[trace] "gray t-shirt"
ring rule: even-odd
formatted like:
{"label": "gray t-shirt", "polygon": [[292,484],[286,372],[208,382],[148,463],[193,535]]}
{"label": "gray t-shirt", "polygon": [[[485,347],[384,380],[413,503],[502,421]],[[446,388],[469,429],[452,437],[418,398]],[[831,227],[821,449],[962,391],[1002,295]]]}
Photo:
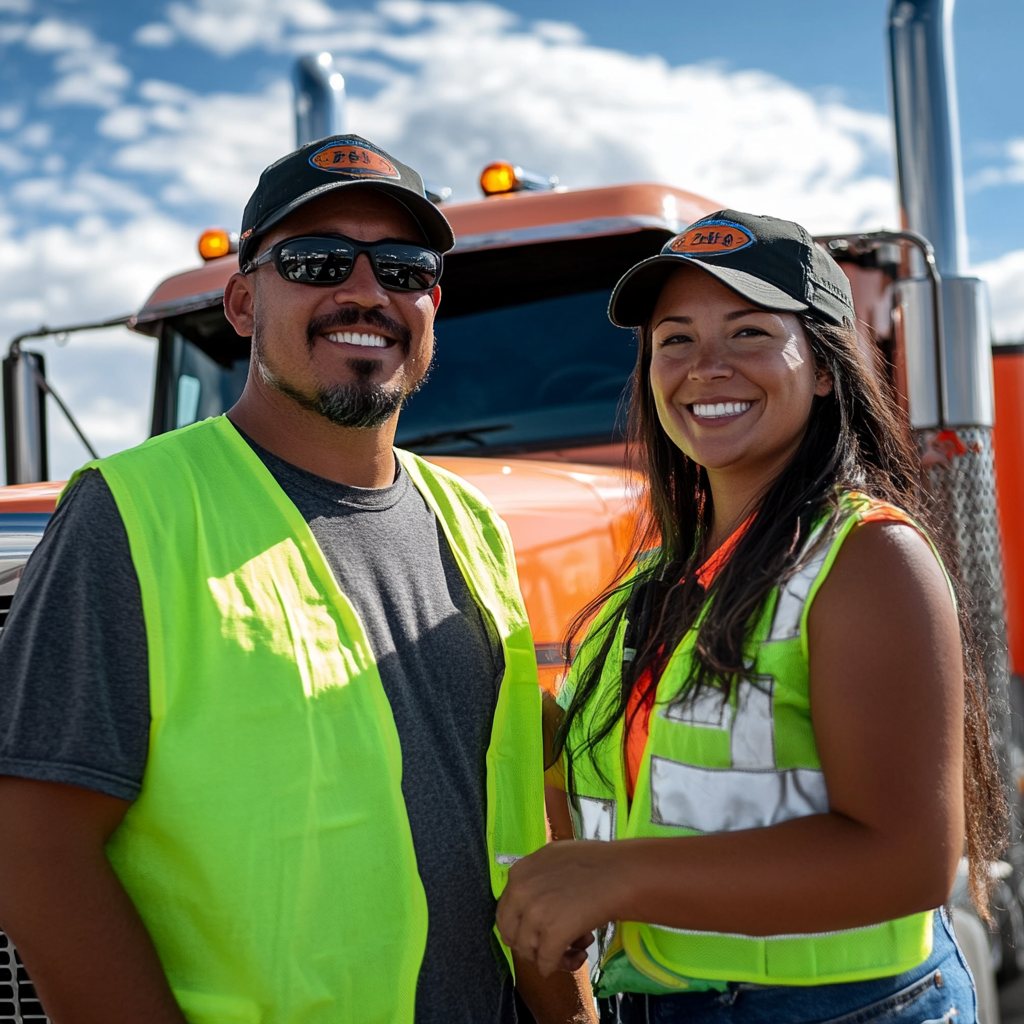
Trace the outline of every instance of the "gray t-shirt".
{"label": "gray t-shirt", "polygon": [[[492,937],[495,903],[490,888],[486,839],[486,753],[503,665],[500,647],[476,605],[434,513],[403,471],[386,489],[364,489],[333,483],[282,461],[250,440],[251,445],[307,521],[342,590],[355,606],[366,629],[397,726],[403,754],[403,791],[428,907],[428,939],[417,990],[416,1024],[451,1022],[511,1024],[516,1020],[509,971]],[[150,724],[147,646],[140,591],[123,524],[110,491],[98,471],[87,472],[59,506],[22,576],[0,643],[0,774],[76,784],[128,800],[137,797],[145,768]]]}

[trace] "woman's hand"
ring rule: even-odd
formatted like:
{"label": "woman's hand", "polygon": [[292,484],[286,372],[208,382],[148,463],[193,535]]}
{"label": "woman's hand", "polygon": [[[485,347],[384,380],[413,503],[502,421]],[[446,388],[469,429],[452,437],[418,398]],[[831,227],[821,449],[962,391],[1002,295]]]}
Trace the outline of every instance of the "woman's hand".
{"label": "woman's hand", "polygon": [[553,842],[510,867],[508,884],[498,904],[497,923],[503,940],[520,958],[535,963],[542,975],[547,976],[557,970],[575,971],[585,962],[587,948],[593,941],[593,932],[615,918],[615,909],[623,898],[627,877],[617,868],[616,843],[592,842]]}

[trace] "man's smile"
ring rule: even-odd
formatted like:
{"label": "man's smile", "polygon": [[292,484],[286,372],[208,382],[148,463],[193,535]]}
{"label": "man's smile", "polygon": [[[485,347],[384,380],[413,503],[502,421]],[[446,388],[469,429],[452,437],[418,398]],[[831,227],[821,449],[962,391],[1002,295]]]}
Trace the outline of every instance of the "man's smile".
{"label": "man's smile", "polygon": [[379,334],[346,331],[326,333],[324,336],[327,340],[337,344],[347,344],[361,347],[376,348],[385,348],[394,343],[393,339],[386,338]]}

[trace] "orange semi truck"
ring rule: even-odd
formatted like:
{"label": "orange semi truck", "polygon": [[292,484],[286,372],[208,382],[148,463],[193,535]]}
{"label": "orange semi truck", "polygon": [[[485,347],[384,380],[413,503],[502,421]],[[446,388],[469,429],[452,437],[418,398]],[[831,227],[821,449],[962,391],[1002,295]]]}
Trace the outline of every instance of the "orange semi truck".
{"label": "orange semi truck", "polygon": [[[463,476],[485,493],[510,526],[544,686],[554,691],[564,669],[559,646],[568,622],[609,578],[628,550],[636,492],[642,483],[624,464],[623,395],[635,358],[635,337],[610,325],[605,312],[610,289],[622,272],[692,221],[725,205],[663,184],[632,184],[581,190],[552,188],[548,179],[499,163],[483,174],[484,199],[444,205],[458,242],[445,261],[435,366],[428,387],[413,397],[402,414],[397,442]],[[1010,783],[1024,760],[1004,709],[1009,683],[1002,636],[1009,636],[1009,670],[1024,672],[1024,530],[1015,513],[1024,504],[1024,347],[990,345],[983,285],[963,275],[962,208],[950,27],[951,0],[893,0],[889,23],[901,198],[907,230],[821,238],[851,279],[864,349],[908,412],[922,451],[925,476],[946,503],[976,602],[977,627],[991,638],[988,670],[997,708],[994,720]],[[222,289],[238,265],[228,234],[213,232],[200,241],[205,264],[163,281],[127,325],[157,342],[151,431],[158,434],[228,410],[240,393],[248,369],[249,341],[236,335],[223,314]],[[0,628],[24,564],[53,509],[62,484],[47,482],[43,359],[23,346],[29,335],[15,340],[4,366],[8,488],[0,488]],[[1017,844],[998,873],[998,932],[990,936],[991,965],[976,965],[981,989],[994,969],[1005,980],[1024,968],[1024,918],[1018,893],[1024,859]],[[312,119],[317,75],[337,89],[328,56],[303,63],[297,78],[299,142],[331,133],[340,123],[336,113]],[[5,956],[12,972],[11,1015],[0,977],[0,1020],[45,1020],[12,950],[0,932],[0,976]]]}

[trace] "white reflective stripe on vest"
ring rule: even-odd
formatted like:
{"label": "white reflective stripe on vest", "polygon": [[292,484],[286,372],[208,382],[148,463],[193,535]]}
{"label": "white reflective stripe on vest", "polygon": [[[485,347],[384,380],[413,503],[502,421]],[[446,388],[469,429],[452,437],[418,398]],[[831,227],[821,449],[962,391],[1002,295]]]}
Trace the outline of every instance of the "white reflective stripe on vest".
{"label": "white reflective stripe on vest", "polygon": [[[789,579],[780,591],[768,642],[789,640],[800,636],[800,624],[804,609],[811,587],[821,570],[828,556],[829,546],[825,545],[812,560],[805,565]],[[821,527],[810,536],[804,550],[809,550],[820,537]]]}
{"label": "white reflective stripe on vest", "polygon": [[758,771],[703,768],[652,755],[651,762],[651,799],[652,823],[690,829],[705,833],[715,833],[769,826],[800,817],[828,812],[828,800],[824,774],[813,769],[798,768],[780,771]]}
{"label": "white reflective stripe on vest", "polygon": [[579,796],[575,799],[579,807],[571,809],[576,839],[587,840],[610,841],[616,838],[616,818],[617,808],[615,800]]}

